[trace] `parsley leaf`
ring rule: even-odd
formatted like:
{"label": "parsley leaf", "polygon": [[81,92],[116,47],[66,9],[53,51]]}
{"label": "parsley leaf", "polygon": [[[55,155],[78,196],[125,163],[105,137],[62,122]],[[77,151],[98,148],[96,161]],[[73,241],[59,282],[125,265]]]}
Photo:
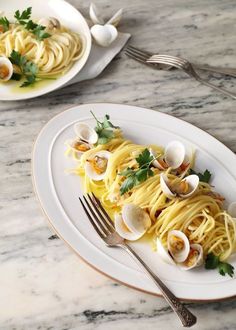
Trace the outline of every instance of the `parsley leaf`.
{"label": "parsley leaf", "polygon": [[231,264],[223,262],[220,262],[218,267],[219,271],[219,273],[223,276],[225,276],[227,274],[231,277],[233,277],[234,273],[234,268]]}
{"label": "parsley leaf", "polygon": [[36,64],[31,61],[27,60],[27,58],[18,52],[14,50],[13,50],[9,58],[12,64],[14,64],[18,66],[20,70],[21,74],[14,74],[14,76],[10,79],[16,80],[20,80],[21,76],[25,76],[26,80],[24,81],[20,87],[26,87],[30,85],[33,85],[36,81],[36,76],[38,72],[38,68]]}
{"label": "parsley leaf", "polygon": [[14,16],[19,24],[23,25],[25,28],[26,29],[35,35],[37,39],[41,41],[51,36],[49,33],[45,32],[46,27],[41,25],[39,25],[33,22],[30,18],[32,11],[32,7],[29,7],[21,13],[20,12],[19,10],[16,11]]}
{"label": "parsley leaf", "polygon": [[230,264],[229,263],[220,261],[219,256],[214,255],[213,253],[209,253],[206,258],[205,263],[205,268],[208,269],[214,269],[218,268],[220,275],[224,276],[227,274],[231,277],[233,277],[234,273],[234,267]]}
{"label": "parsley leaf", "polygon": [[219,257],[213,254],[214,253],[209,253],[206,258],[205,263],[205,268],[208,269],[214,269],[218,267],[219,261]]}
{"label": "parsley leaf", "polygon": [[149,163],[153,161],[154,159],[154,158],[150,153],[148,149],[146,148],[136,159],[136,160],[140,167],[144,166]]}
{"label": "parsley leaf", "polygon": [[96,117],[92,111],[90,111],[93,116],[95,119],[97,124],[95,128],[96,133],[97,131],[98,137],[98,144],[104,144],[108,143],[111,139],[115,137],[114,130],[115,129],[119,128],[118,126],[114,126],[110,121],[110,117],[107,115],[105,115],[103,122],[100,122]]}
{"label": "parsley leaf", "polygon": [[138,185],[139,182],[138,181],[137,177],[134,175],[132,175],[128,177],[122,184],[120,188],[120,191],[121,195],[122,195],[133,188],[134,186]]}
{"label": "parsley leaf", "polygon": [[200,181],[203,182],[209,183],[212,174],[211,173],[207,168],[204,172],[205,173],[200,173],[200,172],[198,173],[196,172],[192,169],[190,169],[190,174],[196,174],[198,176]]}
{"label": "parsley leaf", "polygon": [[122,195],[130,190],[135,186],[145,181],[150,177],[154,175],[154,173],[150,168],[151,164],[154,159],[154,157],[152,156],[147,148],[146,148],[137,156],[136,160],[139,166],[140,167],[136,170],[132,169],[128,167],[126,170],[125,170],[118,174],[127,178],[125,180],[121,185],[120,190],[121,195]]}
{"label": "parsley leaf", "polygon": [[[0,25],[2,28],[1,30],[0,28],[0,32],[5,32],[9,30],[9,27],[10,23],[6,17],[1,17],[0,20]],[[4,31],[1,31],[2,30]]]}
{"label": "parsley leaf", "polygon": [[32,7],[28,7],[26,10],[22,11],[22,12],[21,14],[19,10],[16,11],[14,16],[18,22],[22,25],[26,25],[27,23],[27,19],[28,21],[30,17],[32,12]]}
{"label": "parsley leaf", "polygon": [[36,26],[31,32],[35,35],[37,39],[41,41],[42,40],[51,36],[50,34],[44,31],[47,28],[44,26],[35,24]]}

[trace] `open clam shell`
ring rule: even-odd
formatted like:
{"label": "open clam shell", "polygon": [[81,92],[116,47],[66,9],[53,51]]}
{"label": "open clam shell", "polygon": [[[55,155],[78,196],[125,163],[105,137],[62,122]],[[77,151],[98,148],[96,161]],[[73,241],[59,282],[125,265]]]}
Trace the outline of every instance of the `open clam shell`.
{"label": "open clam shell", "polygon": [[172,141],[167,145],[165,149],[165,153],[164,157],[165,161],[168,165],[170,167],[174,169],[176,169],[179,167],[180,167],[184,160],[186,154],[184,145],[181,142],[177,141]]}
{"label": "open clam shell", "polygon": [[87,151],[91,149],[91,145],[90,145],[86,142],[82,141],[78,139],[73,140],[71,139],[70,139],[66,141],[65,144],[66,145],[76,152],[78,155],[82,154]]}
{"label": "open clam shell", "polygon": [[115,227],[117,231],[120,235],[122,237],[129,240],[136,240],[143,236],[147,230],[151,225],[151,221],[149,215],[143,209],[136,205],[132,204],[125,204],[122,209],[122,213],[115,216]]}
{"label": "open clam shell", "polygon": [[104,150],[97,152],[90,156],[87,160],[84,167],[86,172],[87,176],[91,178],[92,180],[97,181],[103,180],[106,174],[109,159],[111,155],[111,153],[105,150]]}
{"label": "open clam shell", "polygon": [[176,193],[172,192],[172,191],[169,186],[169,180],[167,176],[163,173],[161,173],[160,176],[160,183],[162,191],[167,197],[175,197],[176,195]]}
{"label": "open clam shell", "polygon": [[13,73],[13,66],[10,60],[6,57],[0,57],[0,81],[6,81],[10,80],[11,77]]}
{"label": "open clam shell", "polygon": [[123,9],[119,9],[108,21],[106,24],[110,24],[116,27],[117,27],[122,17]]}
{"label": "open clam shell", "polygon": [[189,241],[187,237],[182,231],[178,230],[171,230],[168,234],[167,242],[168,246],[168,250],[171,255],[175,261],[175,262],[180,263],[184,262],[187,258],[189,254],[190,250],[190,246]]}
{"label": "open clam shell", "polygon": [[234,218],[236,218],[236,202],[232,202],[229,206],[228,209],[228,213]]}
{"label": "open clam shell", "polygon": [[132,241],[138,240],[144,234],[140,233],[135,233],[129,230],[127,226],[126,226],[124,222],[121,214],[115,214],[115,223],[114,221],[115,228],[118,234],[125,239]]}
{"label": "open clam shell", "polygon": [[164,247],[159,238],[156,239],[157,253],[163,261],[169,264],[174,265],[175,265],[175,263],[173,259],[168,252]]}
{"label": "open clam shell", "polygon": [[187,183],[188,187],[188,192],[184,194],[181,194],[180,192],[179,196],[183,197],[181,198],[185,198],[189,197],[194,194],[198,187],[199,183],[199,177],[197,175],[193,174],[184,178],[181,182],[185,181]]}
{"label": "open clam shell", "polygon": [[196,267],[200,266],[203,262],[203,249],[201,245],[199,244],[191,244],[190,247],[190,251],[185,261],[179,265],[180,268],[184,270],[189,270]]}
{"label": "open clam shell", "polygon": [[98,139],[98,136],[95,130],[93,129],[88,125],[84,123],[76,123],[74,126],[74,131],[78,139],[79,138],[81,140],[86,142],[91,145],[96,143]]}
{"label": "open clam shell", "polygon": [[90,4],[89,13],[91,21],[95,24],[99,24],[103,25],[104,23],[104,19],[103,19],[101,14],[97,6],[93,3]]}

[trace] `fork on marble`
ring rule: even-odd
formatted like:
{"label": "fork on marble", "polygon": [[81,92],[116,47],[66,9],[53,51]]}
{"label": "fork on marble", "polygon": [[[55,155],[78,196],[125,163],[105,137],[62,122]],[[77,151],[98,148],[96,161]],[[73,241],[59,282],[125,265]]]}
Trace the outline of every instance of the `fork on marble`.
{"label": "fork on marble", "polygon": [[218,91],[226,95],[236,99],[236,94],[228,91],[215,85],[200,77],[196,70],[197,69],[219,73],[229,75],[236,77],[236,69],[229,69],[210,67],[206,66],[196,65],[191,63],[185,59],[179,57],[167,55],[159,54],[152,54],[148,52],[141,50],[132,46],[128,46],[125,51],[128,56],[140,62],[148,65],[152,65],[155,69],[169,70],[174,67],[182,70],[190,76],[194,78],[201,83]]}
{"label": "fork on marble", "polygon": [[164,297],[178,317],[184,327],[191,327],[196,323],[197,319],[180,301],[167,287],[161,280],[149,267],[141,258],[126,242],[115,230],[113,222],[103,207],[101,203],[97,197],[93,194],[88,194],[83,196],[83,198],[78,197],[82,206],[90,222],[94,228],[97,233],[104,242],[108,247],[119,247],[123,249],[130,254],[139,265],[142,266],[146,273],[153,282],[158,286]]}

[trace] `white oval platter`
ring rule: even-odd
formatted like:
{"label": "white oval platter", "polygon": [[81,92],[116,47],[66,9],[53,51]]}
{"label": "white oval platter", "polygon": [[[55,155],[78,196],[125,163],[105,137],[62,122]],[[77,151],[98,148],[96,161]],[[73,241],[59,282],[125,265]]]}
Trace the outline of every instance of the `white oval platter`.
{"label": "white oval platter", "polygon": [[[61,238],[72,247],[74,251],[93,267],[112,278],[127,285],[149,293],[160,295],[160,292],[144,273],[127,254],[119,249],[113,249],[106,247],[86,218],[78,199],[82,194],[80,178],[76,176],[65,174],[66,170],[75,167],[75,162],[64,156],[65,148],[64,141],[74,136],[73,129],[73,124],[78,121],[82,121],[94,126],[95,122],[90,113],[90,109],[101,119],[105,114],[109,114],[113,123],[120,126],[123,130],[125,136],[141,144],[155,143],[164,146],[172,139],[182,141],[187,147],[196,149],[196,170],[202,171],[208,168],[213,174],[212,184],[216,187],[218,192],[224,195],[227,201],[226,205],[234,200],[236,195],[236,180],[235,176],[236,160],[234,153],[213,137],[196,127],[179,119],[159,112],[133,106],[114,104],[100,104],[80,105],[63,112],[47,123],[40,133],[34,146],[33,155],[33,179],[35,190],[44,211],[50,223]],[[132,246],[177,296],[183,299],[193,301],[202,301],[219,300],[236,296],[236,281],[227,276],[220,276],[216,270],[208,271],[202,267],[191,271],[182,271],[175,267],[164,263],[160,260],[147,242],[140,241],[132,243]],[[230,261],[236,269],[236,257]]]}

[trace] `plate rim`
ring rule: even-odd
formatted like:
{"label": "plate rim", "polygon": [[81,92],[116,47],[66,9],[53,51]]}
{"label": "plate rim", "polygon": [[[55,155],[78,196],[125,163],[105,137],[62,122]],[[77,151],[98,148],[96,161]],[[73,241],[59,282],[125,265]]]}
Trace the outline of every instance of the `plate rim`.
{"label": "plate rim", "polygon": [[[89,26],[85,18],[80,11],[80,10],[66,0],[55,0],[67,5],[77,12],[83,21],[84,26],[86,26],[88,32],[85,39],[86,39],[86,52],[88,52],[87,57],[79,71],[75,72],[70,78],[63,83],[56,87],[48,91],[40,92],[40,88],[37,92],[36,90],[36,95],[30,95],[30,92],[28,93],[16,96],[8,97],[1,97],[0,95],[0,101],[7,102],[17,101],[26,100],[37,98],[41,96],[49,94],[55,91],[64,87],[83,69],[87,62],[91,52],[92,44],[92,39]],[[51,1],[50,0],[46,0],[46,4]]]}
{"label": "plate rim", "polygon": [[[164,298],[162,294],[157,293],[144,289],[142,289],[134,285],[129,284],[115,277],[108,274],[97,267],[83,257],[81,255],[60,233],[56,228],[46,211],[41,200],[36,187],[36,182],[34,172],[34,156],[36,148],[36,144],[39,138],[48,125],[52,122],[58,117],[62,116],[65,112],[69,111],[74,110],[81,106],[93,106],[99,104],[120,106],[135,107],[144,110],[150,111],[154,113],[157,112],[167,117],[172,118],[179,121],[189,125],[194,128],[197,128],[202,133],[206,134],[222,145],[225,148],[234,156],[235,156],[234,152],[222,142],[216,138],[211,134],[205,131],[197,126],[182,119],[176,117],[170,114],[164,113],[160,111],[133,104],[116,103],[110,102],[104,102],[100,101],[102,102],[83,103],[71,106],[65,109],[59,113],[55,115],[48,121],[43,126],[39,131],[33,143],[31,155],[31,174],[33,189],[35,195],[42,213],[47,220],[49,225],[58,236],[62,240],[63,240],[70,249],[84,262],[92,268],[101,274],[114,281],[136,290],[140,292],[146,293],[151,295]],[[236,299],[236,293],[235,295],[224,297],[205,299],[200,299],[181,297],[178,296],[179,299],[186,302],[200,303],[213,302],[219,302],[228,301]]]}

